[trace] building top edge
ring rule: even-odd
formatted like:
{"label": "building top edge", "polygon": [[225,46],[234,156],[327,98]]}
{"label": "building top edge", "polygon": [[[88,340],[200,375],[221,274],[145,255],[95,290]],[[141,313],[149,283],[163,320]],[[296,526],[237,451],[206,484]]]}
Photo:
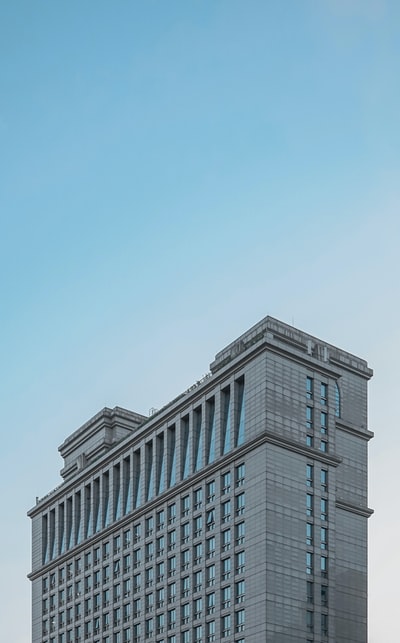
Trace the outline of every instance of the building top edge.
{"label": "building top edge", "polygon": [[293,349],[318,358],[324,362],[331,362],[345,369],[357,371],[363,376],[369,379],[373,375],[373,371],[368,366],[367,361],[318,338],[270,316],[268,315],[216,354],[215,358],[210,367],[213,374],[225,365],[225,364],[245,350],[251,345],[263,339],[266,335],[270,335],[276,341],[292,347]]}

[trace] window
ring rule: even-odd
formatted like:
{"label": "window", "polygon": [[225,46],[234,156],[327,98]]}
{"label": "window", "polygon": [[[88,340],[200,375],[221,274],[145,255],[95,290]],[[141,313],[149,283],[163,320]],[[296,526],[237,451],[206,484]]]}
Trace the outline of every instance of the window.
{"label": "window", "polygon": [[314,530],[313,524],[309,523],[306,523],[306,542],[307,546],[312,546],[313,544],[313,528]]}
{"label": "window", "polygon": [[[157,563],[156,570],[156,574],[157,582],[159,582],[163,581],[165,573],[165,565],[164,561],[160,561],[162,562]],[[169,561],[171,560],[170,558]]]}
{"label": "window", "polygon": [[216,568],[214,564],[207,567],[206,570],[207,586],[209,587],[214,585],[215,583],[216,572]]}
{"label": "window", "polygon": [[168,610],[167,614],[167,618],[168,628],[172,629],[173,628],[176,626],[176,609],[174,608],[170,610]]}
{"label": "window", "polygon": [[182,577],[181,584],[182,590],[182,594],[185,598],[186,597],[190,595],[190,578],[191,577],[187,576],[183,578]]}
{"label": "window", "polygon": [[246,464],[242,463],[236,467],[236,472],[235,476],[236,482],[236,486],[238,487],[243,485],[245,481],[245,465]]}
{"label": "window", "polygon": [[101,602],[100,598],[100,594],[98,593],[96,594],[95,594],[93,598],[94,598],[94,611],[98,611],[100,608]]}
{"label": "window", "polygon": [[194,564],[196,565],[201,563],[202,557],[202,543],[199,543],[194,546]]}
{"label": "window", "polygon": [[182,543],[186,543],[189,542],[190,534],[190,523],[188,522],[186,523],[184,523],[181,527],[181,541]]}
{"label": "window", "polygon": [[215,536],[212,536],[206,540],[206,553],[208,558],[214,557],[215,556],[216,542]]}
{"label": "window", "polygon": [[157,538],[156,545],[156,553],[157,557],[163,555],[165,547],[165,537],[163,536],[159,536],[161,537]]}
{"label": "window", "polygon": [[321,382],[320,391],[321,405],[327,405],[328,391],[328,385],[325,383]]}
{"label": "window", "polygon": [[193,615],[194,619],[198,619],[201,618],[202,614],[202,598],[198,598],[194,600],[193,605]]}
{"label": "window", "polygon": [[123,534],[123,544],[124,548],[130,547],[131,541],[131,530],[129,529],[127,530],[125,530]]}
{"label": "window", "polygon": [[147,613],[150,612],[152,612],[154,609],[154,597],[153,593],[150,593],[145,596],[145,609]]}
{"label": "window", "polygon": [[110,544],[109,542],[105,542],[103,545],[103,559],[107,559],[110,555]]}
{"label": "window", "polygon": [[190,643],[190,630],[186,630],[188,631],[184,631],[181,636],[181,642],[184,643]]}
{"label": "window", "polygon": [[107,589],[103,591],[103,604],[104,606],[108,606],[110,602],[110,591],[111,590]]}
{"label": "window", "polygon": [[141,550],[140,548],[138,549],[133,550],[133,565],[135,569],[141,564]]}
{"label": "window", "polygon": [[207,606],[207,613],[208,615],[214,613],[215,611],[215,592],[212,592],[206,596]]}
{"label": "window", "polygon": [[307,430],[312,430],[313,428],[313,407],[307,406],[306,409],[306,426]]}
{"label": "window", "polygon": [[157,590],[156,594],[157,608],[163,607],[165,600],[165,591],[164,587],[162,587],[158,589]]}
{"label": "window", "polygon": [[313,485],[314,469],[313,465],[307,464],[306,467],[306,482],[307,486],[312,487]]}
{"label": "window", "polygon": [[313,603],[314,601],[314,583],[310,581],[307,581],[306,586],[307,598],[307,602],[309,603]]}
{"label": "window", "polygon": [[147,537],[153,534],[154,528],[154,519],[151,515],[150,517],[146,518],[145,523],[145,533],[146,537]]}
{"label": "window", "polygon": [[236,496],[236,516],[244,514],[245,506],[245,495],[246,494],[242,493]]}
{"label": "window", "polygon": [[165,627],[165,615],[162,613],[156,616],[156,628],[157,634],[159,634],[163,632]]}
{"label": "window", "polygon": [[190,604],[188,603],[181,605],[181,619],[183,624],[189,623],[190,619]]}
{"label": "window", "polygon": [[193,643],[201,643],[202,641],[202,626],[195,626],[193,630]]}
{"label": "window", "polygon": [[236,524],[235,529],[236,535],[235,533],[236,540],[236,544],[239,545],[244,543],[245,537],[245,522],[241,522]]}
{"label": "window", "polygon": [[328,443],[326,441],[322,440],[321,439],[320,446],[320,450],[323,452],[327,452],[328,448]]}
{"label": "window", "polygon": [[307,399],[312,399],[313,397],[313,378],[307,376],[306,381],[306,395]]}
{"label": "window", "polygon": [[181,555],[182,557],[182,569],[188,569],[190,564],[190,550],[188,549],[189,550],[184,550]]}
{"label": "window", "polygon": [[320,514],[321,520],[325,521],[327,520],[328,506],[328,501],[325,499],[321,499],[321,516]]}
{"label": "window", "polygon": [[325,527],[321,527],[320,531],[321,549],[325,550],[327,549],[328,537],[328,529]]}
{"label": "window", "polygon": [[186,495],[186,496],[182,498],[181,504],[181,508],[182,516],[185,516],[189,514],[190,508],[190,499],[189,495]]}
{"label": "window", "polygon": [[245,581],[243,580],[239,580],[235,585],[235,597],[236,603],[239,603],[244,602],[245,598]]}
{"label": "window", "polygon": [[230,520],[231,508],[231,504],[230,500],[227,501],[221,504],[221,520],[224,524],[224,522],[228,522]]}
{"label": "window", "polygon": [[152,585],[154,581],[154,571],[152,567],[151,567],[145,570],[145,579],[146,587],[148,587]]}
{"label": "window", "polygon": [[116,626],[120,625],[121,621],[121,608],[119,607],[115,609],[114,610],[114,626]]}
{"label": "window", "polygon": [[202,532],[202,515],[198,516],[194,519],[194,537],[200,537]]}
{"label": "window", "polygon": [[176,503],[172,503],[174,504],[169,505],[167,509],[168,515],[168,523],[171,524],[175,522],[176,518]]}
{"label": "window", "polygon": [[320,416],[321,432],[323,434],[327,434],[328,426],[328,416],[326,412],[321,412]]}
{"label": "window", "polygon": [[136,592],[140,591],[141,587],[141,574],[139,573],[133,576],[133,584],[134,592]]}
{"label": "window", "polygon": [[150,618],[145,621],[145,634],[146,638],[150,638],[153,636],[154,632],[154,619],[152,618]]}
{"label": "window", "polygon": [[139,523],[137,524],[135,524],[133,529],[134,535],[134,542],[136,543],[140,541],[141,539],[141,524]]}
{"label": "window", "polygon": [[122,560],[123,562],[123,566],[124,574],[127,574],[131,569],[131,556],[130,554],[126,554],[123,558]]}
{"label": "window", "polygon": [[306,446],[313,448],[313,446],[314,440],[312,435],[307,434],[306,439]]}
{"label": "window", "polygon": [[221,475],[221,495],[223,495],[227,493],[229,493],[231,486],[231,476],[230,471],[228,471]]}
{"label": "window", "polygon": [[313,516],[313,495],[308,493],[307,495],[306,493],[306,510],[307,516]]}
{"label": "window", "polygon": [[227,615],[222,617],[221,622],[221,634],[222,638],[225,638],[230,636],[231,632],[231,618],[230,614]]}
{"label": "window", "polygon": [[306,624],[307,630],[308,632],[312,632],[314,628],[314,614],[312,611],[308,610],[307,609],[306,616]]}
{"label": "window", "polygon": [[222,609],[226,609],[230,607],[231,603],[231,589],[229,585],[226,587],[222,588],[221,593],[221,607]]}
{"label": "window", "polygon": [[160,530],[164,528],[165,522],[165,512],[164,510],[160,510],[157,514],[156,518],[157,522],[157,530]]}
{"label": "window", "polygon": [[121,537],[122,536],[118,535],[114,537],[114,553],[116,553],[120,552],[121,546]]}
{"label": "window", "polygon": [[131,607],[130,603],[126,603],[128,604],[123,605],[123,618],[124,622],[129,622],[131,615]]}
{"label": "window", "polygon": [[231,562],[230,558],[225,558],[227,559],[223,559],[221,563],[221,567],[222,579],[226,580],[230,578],[231,568]]}
{"label": "window", "polygon": [[321,469],[321,474],[320,478],[321,484],[321,489],[326,492],[327,491],[328,481],[328,471],[324,469]]}
{"label": "window", "polygon": [[134,618],[138,618],[140,616],[141,612],[141,600],[142,599],[138,598],[133,601],[133,616]]}
{"label": "window", "polygon": [[328,603],[328,587],[325,585],[321,585],[321,605],[325,607],[327,607]]}
{"label": "window", "polygon": [[[96,565],[100,563],[100,547],[96,547],[94,550],[94,565]],[[72,576],[72,571],[68,570],[68,578],[71,578]],[[68,568],[71,566],[69,565],[66,567]]]}
{"label": "window", "polygon": [[195,572],[193,577],[194,591],[195,592],[201,591],[202,585],[202,571],[199,571]]}
{"label": "window", "polygon": [[236,569],[236,574],[240,574],[244,573],[245,569],[245,553],[246,552],[242,551],[237,553],[235,557]]}
{"label": "window", "polygon": [[174,602],[176,599],[176,583],[174,582],[170,584],[169,584],[167,589],[168,595],[168,601],[170,602]]}
{"label": "window", "polygon": [[[66,578],[66,574],[65,567],[61,567],[59,570],[59,584],[63,584],[64,583]],[[89,561],[88,566],[86,569],[90,567],[91,565],[91,552],[90,552],[85,555],[85,560]]]}
{"label": "window", "polygon": [[328,558],[324,556],[321,556],[320,560],[320,564],[321,574],[323,577],[327,577],[328,573]]}
{"label": "window", "polygon": [[168,558],[168,575],[169,577],[175,575],[176,571],[176,556],[170,556],[172,557]]}
{"label": "window", "polygon": [[152,560],[154,556],[154,546],[153,542],[150,542],[145,545],[145,561],[148,562]]}
{"label": "window", "polygon": [[338,385],[336,381],[335,383],[335,416],[339,418],[341,417],[341,405],[340,390]]}
{"label": "window", "polygon": [[212,480],[207,483],[206,487],[207,493],[207,503],[214,502],[215,498],[215,482],[216,481]]}
{"label": "window", "polygon": [[228,529],[221,533],[221,543],[222,551],[226,551],[230,549],[231,543],[231,531],[232,530]]}
{"label": "window", "polygon": [[313,574],[313,554],[309,552],[306,552],[306,573],[309,574]]}
{"label": "window", "polygon": [[194,490],[194,499],[193,497],[194,505],[194,509],[197,510],[201,508],[202,504],[202,488],[197,488],[199,489]]}
{"label": "window", "polygon": [[212,509],[208,511],[207,510],[206,519],[207,530],[211,530],[215,528],[215,509]]}
{"label": "window", "polygon": [[209,621],[206,625],[207,641],[210,643],[215,641],[215,621]]}
{"label": "window", "polygon": [[235,613],[235,630],[236,632],[240,632],[244,631],[245,625],[245,611],[246,610],[242,609]]}
{"label": "window", "polygon": [[173,550],[176,546],[176,530],[174,529],[175,530],[170,531],[167,536],[168,540],[168,549],[169,551]]}
{"label": "window", "polygon": [[321,613],[321,635],[325,637],[326,636],[328,635],[328,615],[323,613],[322,615]]}

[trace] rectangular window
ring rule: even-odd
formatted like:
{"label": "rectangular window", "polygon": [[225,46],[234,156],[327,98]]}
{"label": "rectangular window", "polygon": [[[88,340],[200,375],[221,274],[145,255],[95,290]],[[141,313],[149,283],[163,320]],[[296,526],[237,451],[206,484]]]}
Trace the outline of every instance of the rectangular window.
{"label": "rectangular window", "polygon": [[327,405],[328,393],[328,387],[326,383],[321,382],[320,394],[321,400],[321,405]]}
{"label": "rectangular window", "polygon": [[313,448],[314,443],[314,439],[312,435],[307,434],[306,439],[306,446]]}
{"label": "rectangular window", "polygon": [[215,592],[212,592],[206,596],[207,606],[207,614],[213,614],[215,611],[215,602],[216,604],[215,596]]}
{"label": "rectangular window", "polygon": [[313,574],[313,554],[309,552],[306,552],[306,573],[310,575]]}
{"label": "rectangular window", "polygon": [[214,585],[215,585],[216,571],[216,567],[214,564],[207,567],[206,568],[206,572],[207,586],[210,587]]}
{"label": "rectangular window", "polygon": [[221,566],[222,580],[226,580],[230,578],[231,570],[231,562],[230,558],[226,558],[221,561]]}
{"label": "rectangular window", "polygon": [[153,534],[154,528],[154,520],[153,516],[150,516],[146,518],[145,523],[145,533],[146,537],[147,537]]}
{"label": "rectangular window", "polygon": [[202,559],[202,543],[199,543],[194,546],[194,564],[196,565],[201,563]]}
{"label": "rectangular window", "polygon": [[314,583],[310,581],[307,581],[306,585],[307,595],[307,602],[312,604],[313,602],[314,604]]}
{"label": "rectangular window", "polygon": [[215,555],[216,545],[216,541],[215,536],[211,536],[213,537],[208,538],[206,542],[206,553],[208,558],[214,557]]}
{"label": "rectangular window", "polygon": [[237,495],[235,499],[236,507],[236,515],[238,516],[244,514],[245,508],[245,495],[246,494],[242,493],[238,495]]}
{"label": "rectangular window", "polygon": [[327,520],[328,506],[328,501],[325,499],[321,499],[321,514],[320,516],[321,520],[325,521]]}
{"label": "rectangular window", "polygon": [[245,580],[241,580],[235,583],[235,595],[236,603],[239,603],[244,602],[245,598]]}
{"label": "rectangular window", "polygon": [[169,524],[173,524],[175,522],[176,518],[176,503],[172,503],[174,504],[169,505],[167,509],[168,517],[168,522]]}
{"label": "rectangular window", "polygon": [[328,587],[325,585],[321,585],[321,605],[325,607],[329,606],[328,605]]}
{"label": "rectangular window", "polygon": [[307,376],[306,381],[306,395],[307,399],[312,399],[313,397],[313,378]]}
{"label": "rectangular window", "polygon": [[231,486],[231,476],[230,471],[228,471],[221,475],[221,495],[223,495],[229,493]]}
{"label": "rectangular window", "polygon": [[313,428],[313,407],[307,406],[306,409],[306,424],[307,430],[312,430]]}
{"label": "rectangular window", "polygon": [[208,482],[206,486],[207,494],[207,503],[214,502],[215,498],[215,481],[213,480]]}
{"label": "rectangular window", "polygon": [[321,412],[320,416],[321,432],[323,434],[327,434],[328,426],[328,416],[326,412]]}
{"label": "rectangular window", "polygon": [[328,615],[323,613],[322,615],[321,613],[321,635],[324,637],[328,636]]}
{"label": "rectangular window", "polygon": [[321,527],[320,534],[321,545],[321,549],[326,550],[328,545],[328,529],[325,527]]}
{"label": "rectangular window", "polygon": [[235,474],[236,486],[238,487],[243,485],[245,481],[245,465],[246,464],[242,463],[236,467]]}
{"label": "rectangular window", "polygon": [[309,464],[307,464],[306,467],[306,482],[307,486],[312,487],[313,485],[314,472],[314,468],[313,465]]}
{"label": "rectangular window", "polygon": [[235,630],[236,632],[240,632],[244,631],[245,625],[245,611],[246,610],[242,609],[235,613]]}
{"label": "rectangular window", "polygon": [[309,523],[306,523],[306,542],[307,546],[312,546],[313,544],[313,524]]}
{"label": "rectangular window", "polygon": [[245,553],[243,550],[242,552],[238,552],[235,556],[236,560],[235,559],[236,567],[236,574],[240,574],[244,573],[245,569]]}
{"label": "rectangular window", "polygon": [[190,577],[188,576],[181,579],[181,587],[182,595],[183,597],[187,597],[190,596]]}
{"label": "rectangular window", "polygon": [[194,495],[193,499],[194,505],[194,510],[197,510],[201,508],[202,504],[202,489],[201,487],[195,490],[194,491]]}
{"label": "rectangular window", "polygon": [[328,573],[328,558],[324,556],[321,556],[320,561],[321,574],[324,578],[327,577]]}
{"label": "rectangular window", "polygon": [[229,585],[226,587],[222,588],[221,593],[221,605],[222,609],[226,609],[230,607],[231,603],[231,588]]}
{"label": "rectangular window", "polygon": [[190,497],[191,496],[187,495],[181,499],[181,510],[182,516],[185,516],[189,514],[190,508]]}
{"label": "rectangular window", "polygon": [[206,515],[206,519],[207,531],[212,530],[215,528],[215,509],[211,509],[207,511]]}
{"label": "rectangular window", "polygon": [[221,632],[222,638],[225,638],[230,637],[231,631],[231,615],[227,615],[222,617],[221,622]]}
{"label": "rectangular window", "polygon": [[221,533],[221,545],[222,551],[227,551],[230,549],[231,545],[231,532],[229,528]]}
{"label": "rectangular window", "polygon": [[194,592],[198,592],[201,591],[202,585],[202,571],[198,571],[194,573],[193,580],[194,588],[193,586]]}
{"label": "rectangular window", "polygon": [[308,493],[307,495],[306,493],[306,510],[307,516],[313,516],[313,495]]}
{"label": "rectangular window", "polygon": [[321,469],[321,474],[320,478],[321,484],[321,489],[325,492],[327,491],[328,483],[328,471],[324,469]]}
{"label": "rectangular window", "polygon": [[308,632],[312,632],[314,628],[314,614],[312,611],[308,610],[306,613],[306,624],[307,630]]}
{"label": "rectangular window", "polygon": [[193,615],[194,619],[200,619],[202,615],[202,598],[198,598],[194,600],[193,605]]}
{"label": "rectangular window", "polygon": [[168,539],[168,550],[170,551],[176,548],[176,531],[175,529],[169,532],[167,537]]}
{"label": "rectangular window", "polygon": [[236,544],[239,545],[243,544],[245,540],[245,522],[241,522],[236,524],[235,529],[235,534]]}
{"label": "rectangular window", "polygon": [[201,536],[202,530],[202,516],[200,515],[196,517],[193,522],[194,533],[194,537],[196,538]]}
{"label": "rectangular window", "polygon": [[164,510],[160,510],[157,514],[156,517],[157,523],[157,530],[160,530],[164,528],[165,522],[165,512]]}

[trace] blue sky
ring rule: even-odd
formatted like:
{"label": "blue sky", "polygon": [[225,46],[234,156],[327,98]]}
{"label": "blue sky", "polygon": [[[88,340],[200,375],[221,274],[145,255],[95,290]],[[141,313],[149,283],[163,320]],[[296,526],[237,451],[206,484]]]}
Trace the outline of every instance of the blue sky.
{"label": "blue sky", "polygon": [[377,435],[371,446],[371,504],[377,511],[371,520],[370,643],[397,641],[397,595],[393,580],[400,571],[399,554],[388,549],[388,534],[397,534],[400,526],[387,493],[389,470],[394,496],[399,486],[395,364],[399,357],[399,218],[400,6],[395,0],[175,1],[58,2],[17,0],[0,5],[0,305],[3,418],[0,476],[5,527],[0,536],[0,611],[4,640],[22,643],[30,641],[29,524],[24,512],[57,483],[61,460],[56,450],[64,438],[103,406],[121,405],[143,413],[169,401],[205,373],[216,352],[268,313],[368,359],[376,374],[371,386],[370,421]]}

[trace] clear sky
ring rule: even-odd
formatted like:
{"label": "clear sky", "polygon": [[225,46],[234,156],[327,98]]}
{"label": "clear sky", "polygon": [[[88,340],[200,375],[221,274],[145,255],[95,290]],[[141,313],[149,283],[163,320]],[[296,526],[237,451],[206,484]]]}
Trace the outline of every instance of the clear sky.
{"label": "clear sky", "polygon": [[58,445],[73,431],[104,406],[120,405],[142,413],[167,402],[205,374],[216,352],[268,313],[367,359],[376,372],[370,387],[370,427],[377,435],[370,445],[370,504],[376,511],[370,522],[370,643],[398,643],[398,619],[400,447],[396,406],[400,336],[399,272],[400,98],[400,3],[396,0],[131,0],[97,1],[4,0],[0,4],[0,279],[2,441],[0,469],[2,504],[0,539],[0,616],[2,641],[20,643],[30,642],[30,525],[25,512],[60,481]]}

